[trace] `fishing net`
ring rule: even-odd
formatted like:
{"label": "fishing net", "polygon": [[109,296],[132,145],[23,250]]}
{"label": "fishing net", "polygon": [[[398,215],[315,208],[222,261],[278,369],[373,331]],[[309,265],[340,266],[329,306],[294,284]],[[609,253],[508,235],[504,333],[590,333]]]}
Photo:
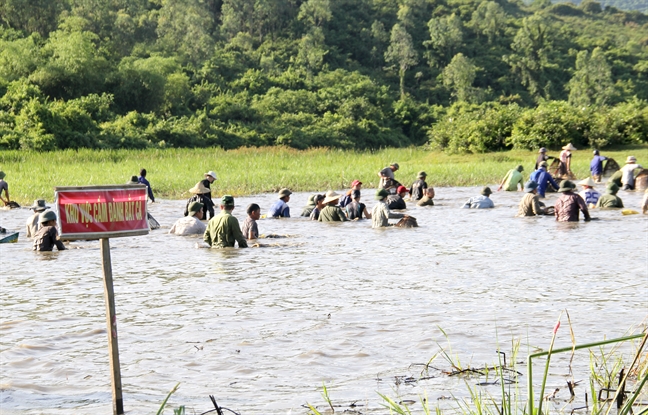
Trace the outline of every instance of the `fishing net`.
{"label": "fishing net", "polygon": [[612,176],[615,172],[619,170],[620,168],[619,164],[613,159],[612,158],[608,158],[605,162],[605,163],[602,176],[604,177],[608,177]]}
{"label": "fishing net", "polygon": [[397,223],[394,225],[397,227],[405,228],[409,228],[418,227],[418,224],[416,218],[407,216],[403,218]]}

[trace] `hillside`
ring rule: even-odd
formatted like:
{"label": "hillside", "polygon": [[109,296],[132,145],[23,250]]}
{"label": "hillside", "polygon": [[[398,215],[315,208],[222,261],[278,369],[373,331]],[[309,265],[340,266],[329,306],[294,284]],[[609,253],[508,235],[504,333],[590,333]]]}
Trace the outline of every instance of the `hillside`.
{"label": "hillside", "polygon": [[[613,7],[619,10],[626,11],[638,11],[644,13],[648,13],[648,2],[645,0],[601,0],[600,3],[603,8]],[[573,0],[570,2],[580,6],[581,0]],[[563,2],[566,0],[558,0],[553,3]]]}
{"label": "hillside", "polygon": [[557,146],[569,140],[582,145],[601,146],[645,141],[648,136],[648,16],[638,12],[625,12],[590,1],[577,5],[537,0],[530,5],[515,0],[115,0],[6,0],[0,6],[0,148],[46,150],[72,148],[120,148],[284,145],[299,148],[322,146],[360,149],[426,144],[451,151],[483,151],[514,147]]}

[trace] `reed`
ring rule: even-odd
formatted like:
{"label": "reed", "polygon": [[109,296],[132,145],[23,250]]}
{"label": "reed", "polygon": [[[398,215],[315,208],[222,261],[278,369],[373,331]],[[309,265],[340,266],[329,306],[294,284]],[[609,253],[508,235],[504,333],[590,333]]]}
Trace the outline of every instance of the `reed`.
{"label": "reed", "polygon": [[[54,186],[69,186],[115,184],[125,183],[133,175],[137,175],[142,167],[146,169],[156,197],[167,199],[183,199],[189,197],[188,190],[210,170],[215,170],[219,180],[212,186],[214,196],[229,194],[237,196],[271,192],[287,187],[294,191],[321,191],[347,188],[354,179],[362,180],[365,188],[375,188],[378,184],[378,171],[392,162],[398,162],[401,166],[395,177],[405,185],[411,184],[420,170],[427,171],[429,184],[436,187],[492,185],[499,182],[508,170],[521,163],[525,168],[524,174],[527,178],[533,168],[537,153],[519,150],[482,154],[451,155],[418,147],[361,151],[316,148],[302,151],[283,147],[266,147],[262,148],[243,148],[227,151],[219,148],[197,149],[95,150],[67,150],[43,153],[26,151],[4,151],[0,153],[0,169],[6,173],[12,199],[23,205],[40,198],[52,201]],[[629,154],[636,156],[640,163],[648,164],[648,144],[602,153],[622,163]],[[574,151],[572,169],[578,178],[589,175],[590,150]]]}

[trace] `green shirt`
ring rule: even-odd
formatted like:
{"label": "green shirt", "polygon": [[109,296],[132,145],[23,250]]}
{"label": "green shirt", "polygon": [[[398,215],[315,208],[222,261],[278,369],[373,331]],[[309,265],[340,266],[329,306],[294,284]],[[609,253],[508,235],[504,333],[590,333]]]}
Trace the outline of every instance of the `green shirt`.
{"label": "green shirt", "polygon": [[506,191],[518,191],[518,183],[524,187],[524,182],[522,174],[516,169],[512,169],[506,174],[504,181],[503,189]]}
{"label": "green shirt", "polygon": [[228,212],[222,209],[219,214],[211,219],[204,234],[204,241],[213,248],[235,247],[235,242],[238,242],[239,249],[248,247],[246,240],[241,231],[238,220]]}
{"label": "green shirt", "polygon": [[346,221],[348,220],[342,209],[338,206],[327,205],[320,212],[318,221],[322,222],[337,221]]}
{"label": "green shirt", "polygon": [[600,197],[596,205],[597,208],[623,208],[624,206],[622,200],[618,196],[607,193]]}

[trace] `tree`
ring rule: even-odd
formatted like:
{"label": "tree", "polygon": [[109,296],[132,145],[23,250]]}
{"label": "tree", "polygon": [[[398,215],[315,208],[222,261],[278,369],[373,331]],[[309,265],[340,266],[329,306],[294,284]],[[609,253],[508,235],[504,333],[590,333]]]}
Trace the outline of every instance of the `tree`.
{"label": "tree", "polygon": [[463,36],[463,25],[460,18],[454,14],[446,17],[433,18],[428,21],[428,26],[430,39],[424,42],[424,46],[432,49],[431,53],[428,53],[428,63],[432,66],[441,66],[448,63],[450,59],[454,54],[457,47],[461,45]]}
{"label": "tree", "polygon": [[213,46],[213,40],[210,36],[211,29],[213,22],[203,3],[198,0],[163,0],[163,6],[159,11],[158,25],[157,30],[159,44],[172,54],[179,54],[187,61],[197,63],[203,60],[211,53]]}
{"label": "tree", "polygon": [[548,56],[551,47],[551,43],[549,37],[549,27],[544,18],[538,15],[534,15],[523,19],[522,26],[518,31],[511,46],[513,53],[507,56],[504,56],[504,60],[510,65],[513,72],[517,75],[521,82],[528,90],[532,97],[537,98],[543,97],[548,99],[548,82],[545,75],[545,70],[552,66],[549,61]]}
{"label": "tree", "polygon": [[330,2],[330,0],[308,0],[301,5],[299,10],[298,19],[304,21],[313,26],[317,27],[321,27],[323,23],[329,21],[332,17]]}
{"label": "tree", "polygon": [[569,92],[569,101],[572,105],[579,106],[586,106],[593,105],[598,107],[609,103],[614,91],[610,66],[607,62],[601,47],[596,47],[591,54],[586,50],[578,52],[576,62],[576,69],[567,86]]}
{"label": "tree", "polygon": [[462,53],[458,53],[446,67],[443,72],[443,82],[445,86],[453,91],[452,95],[457,98],[457,101],[466,102],[474,101],[474,94],[475,90],[472,85],[476,76],[477,67],[467,58]]}
{"label": "tree", "polygon": [[313,72],[318,70],[323,66],[324,56],[329,52],[326,48],[324,35],[322,29],[318,27],[313,27],[311,31],[302,37],[299,44],[299,49],[297,58],[297,62],[306,67],[308,75],[312,76]]}
{"label": "tree", "polygon": [[402,25],[397,23],[392,28],[390,39],[390,43],[386,52],[385,53],[385,58],[386,62],[398,65],[398,70],[400,82],[400,91],[401,99],[404,99],[405,95],[404,88],[404,80],[406,72],[410,67],[418,63],[418,55],[413,46],[412,39],[408,32]]}
{"label": "tree", "polygon": [[42,37],[46,37],[48,33],[56,29],[57,20],[61,12],[64,8],[66,2],[51,0],[2,0],[0,3],[0,22],[7,26],[30,34],[35,32],[39,33]]}
{"label": "tree", "polygon": [[494,39],[503,32],[506,22],[506,14],[500,5],[492,1],[487,1],[481,3],[473,13],[471,23],[472,27],[480,34],[487,36],[488,40],[488,43],[493,43]]}

